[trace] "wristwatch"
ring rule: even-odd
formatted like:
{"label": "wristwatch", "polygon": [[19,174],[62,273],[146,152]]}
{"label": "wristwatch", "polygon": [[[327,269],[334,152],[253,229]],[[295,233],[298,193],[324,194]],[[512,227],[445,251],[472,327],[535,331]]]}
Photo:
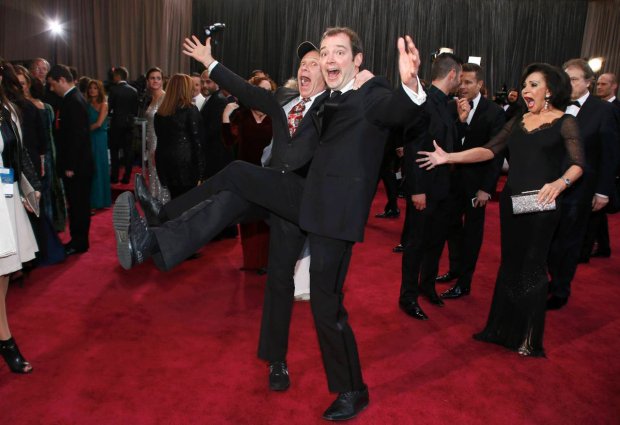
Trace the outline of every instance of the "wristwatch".
{"label": "wristwatch", "polygon": [[561,178],[564,183],[568,188],[571,184],[571,180],[569,178],[563,177]]}

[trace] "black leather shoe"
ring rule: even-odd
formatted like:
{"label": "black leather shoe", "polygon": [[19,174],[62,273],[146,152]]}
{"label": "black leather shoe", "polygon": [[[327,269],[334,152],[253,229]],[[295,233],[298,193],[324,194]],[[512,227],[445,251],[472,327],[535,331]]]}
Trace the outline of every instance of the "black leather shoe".
{"label": "black leather shoe", "polygon": [[398,209],[388,209],[381,213],[375,215],[376,218],[381,218],[385,219],[392,218],[398,218],[400,215],[400,210]]}
{"label": "black leather shoe", "polygon": [[135,198],[131,192],[125,192],[118,196],[113,208],[113,222],[117,247],[117,255],[119,262],[124,269],[128,270],[137,263],[143,263],[146,259],[150,257],[154,242],[153,236],[148,227],[147,223],[138,213],[135,203]]}
{"label": "black leather shoe", "polygon": [[470,294],[470,288],[468,287],[461,287],[461,286],[457,284],[451,288],[446,291],[442,293],[440,297],[443,299],[456,299]]}
{"label": "black leather shoe", "polygon": [[20,352],[18,346],[17,346],[13,337],[12,337],[7,340],[0,340],[0,352],[10,370],[14,373],[27,374],[32,372],[32,367],[29,362],[27,362]]}
{"label": "black leather shoe", "polygon": [[596,250],[591,253],[590,257],[601,258],[609,258],[611,254],[611,252],[610,251],[606,251]]}
{"label": "black leather shoe", "polygon": [[87,252],[87,249],[77,249],[72,246],[68,246],[66,247],[65,248],[65,252],[66,256],[70,256],[75,254],[79,254]]}
{"label": "black leather shoe", "polygon": [[269,386],[270,390],[275,391],[283,391],[289,388],[290,384],[290,380],[286,362],[284,361],[275,361],[269,363]]}
{"label": "black leather shoe", "polygon": [[400,253],[404,252],[404,246],[401,244],[399,244],[393,248],[392,251],[395,253]]}
{"label": "black leather shoe", "polygon": [[556,310],[560,309],[565,305],[567,304],[568,298],[569,297],[560,297],[553,295],[547,300],[546,306],[546,310]]}
{"label": "black leather shoe", "polygon": [[442,275],[437,276],[436,278],[436,282],[442,283],[446,283],[451,281],[457,278],[458,276],[450,271],[448,271],[448,272]]}
{"label": "black leather shoe", "polygon": [[399,305],[400,309],[410,316],[418,320],[428,320],[428,316],[424,312],[416,301],[399,301]]}
{"label": "black leather shoe", "polygon": [[161,224],[161,220],[159,218],[159,214],[163,205],[158,199],[152,196],[147,186],[143,176],[140,173],[135,175],[134,193],[145,215],[147,222],[150,226],[156,226]]}
{"label": "black leather shoe", "polygon": [[444,304],[443,302],[437,293],[433,290],[432,292],[426,292],[422,293],[423,296],[427,298],[430,303],[443,308]]}
{"label": "black leather shoe", "polygon": [[363,410],[369,405],[369,395],[367,385],[362,390],[345,392],[341,392],[336,399],[323,414],[323,419],[334,421],[351,419],[358,415]]}

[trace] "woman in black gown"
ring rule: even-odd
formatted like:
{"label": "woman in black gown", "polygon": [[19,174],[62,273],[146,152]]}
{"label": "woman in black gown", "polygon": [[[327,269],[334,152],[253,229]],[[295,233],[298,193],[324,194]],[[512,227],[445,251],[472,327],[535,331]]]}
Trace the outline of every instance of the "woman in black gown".
{"label": "woman in black gown", "polygon": [[422,156],[418,161],[421,167],[432,168],[436,165],[448,163],[468,163],[488,160],[507,149],[509,153],[510,168],[507,181],[500,199],[501,246],[502,254],[492,303],[486,327],[479,333],[474,335],[475,339],[500,344],[525,356],[544,356],[543,337],[548,280],[547,271],[547,256],[552,238],[559,219],[559,210],[545,211],[517,215],[513,213],[511,195],[539,189],[537,201],[541,204],[551,203],[582,174],[583,154],[576,120],[563,112],[569,103],[571,90],[568,78],[563,71],[548,64],[532,64],[525,69],[521,82],[521,95],[527,106],[528,112],[511,119],[499,134],[485,146],[457,153],[446,153],[437,146],[435,152],[418,152]]}

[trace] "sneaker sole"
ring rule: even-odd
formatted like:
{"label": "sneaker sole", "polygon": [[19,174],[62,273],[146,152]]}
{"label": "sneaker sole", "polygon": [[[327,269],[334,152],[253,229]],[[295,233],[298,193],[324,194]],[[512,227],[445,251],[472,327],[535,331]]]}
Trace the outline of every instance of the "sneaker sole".
{"label": "sneaker sole", "polygon": [[134,198],[132,192],[123,192],[117,199],[113,208],[113,222],[117,247],[117,257],[120,264],[125,270],[129,270],[133,265],[133,261],[131,253],[131,244],[129,236],[129,232],[131,208],[130,205],[134,202]]}

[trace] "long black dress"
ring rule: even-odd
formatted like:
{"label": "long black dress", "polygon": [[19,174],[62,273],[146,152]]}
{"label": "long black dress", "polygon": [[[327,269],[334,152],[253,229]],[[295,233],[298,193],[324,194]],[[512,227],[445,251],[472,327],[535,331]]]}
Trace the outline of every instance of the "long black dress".
{"label": "long black dress", "polygon": [[523,355],[544,356],[543,337],[548,280],[547,271],[547,256],[552,238],[559,219],[559,210],[517,215],[512,213],[511,195],[531,190],[538,190],[546,183],[557,180],[570,165],[583,166],[583,152],[576,121],[571,115],[565,115],[532,131],[527,131],[520,116],[509,121],[501,132],[485,146],[496,154],[508,148],[510,166],[507,181],[500,199],[501,259],[491,308],[486,326],[482,332],[474,335],[475,339],[500,344]]}

